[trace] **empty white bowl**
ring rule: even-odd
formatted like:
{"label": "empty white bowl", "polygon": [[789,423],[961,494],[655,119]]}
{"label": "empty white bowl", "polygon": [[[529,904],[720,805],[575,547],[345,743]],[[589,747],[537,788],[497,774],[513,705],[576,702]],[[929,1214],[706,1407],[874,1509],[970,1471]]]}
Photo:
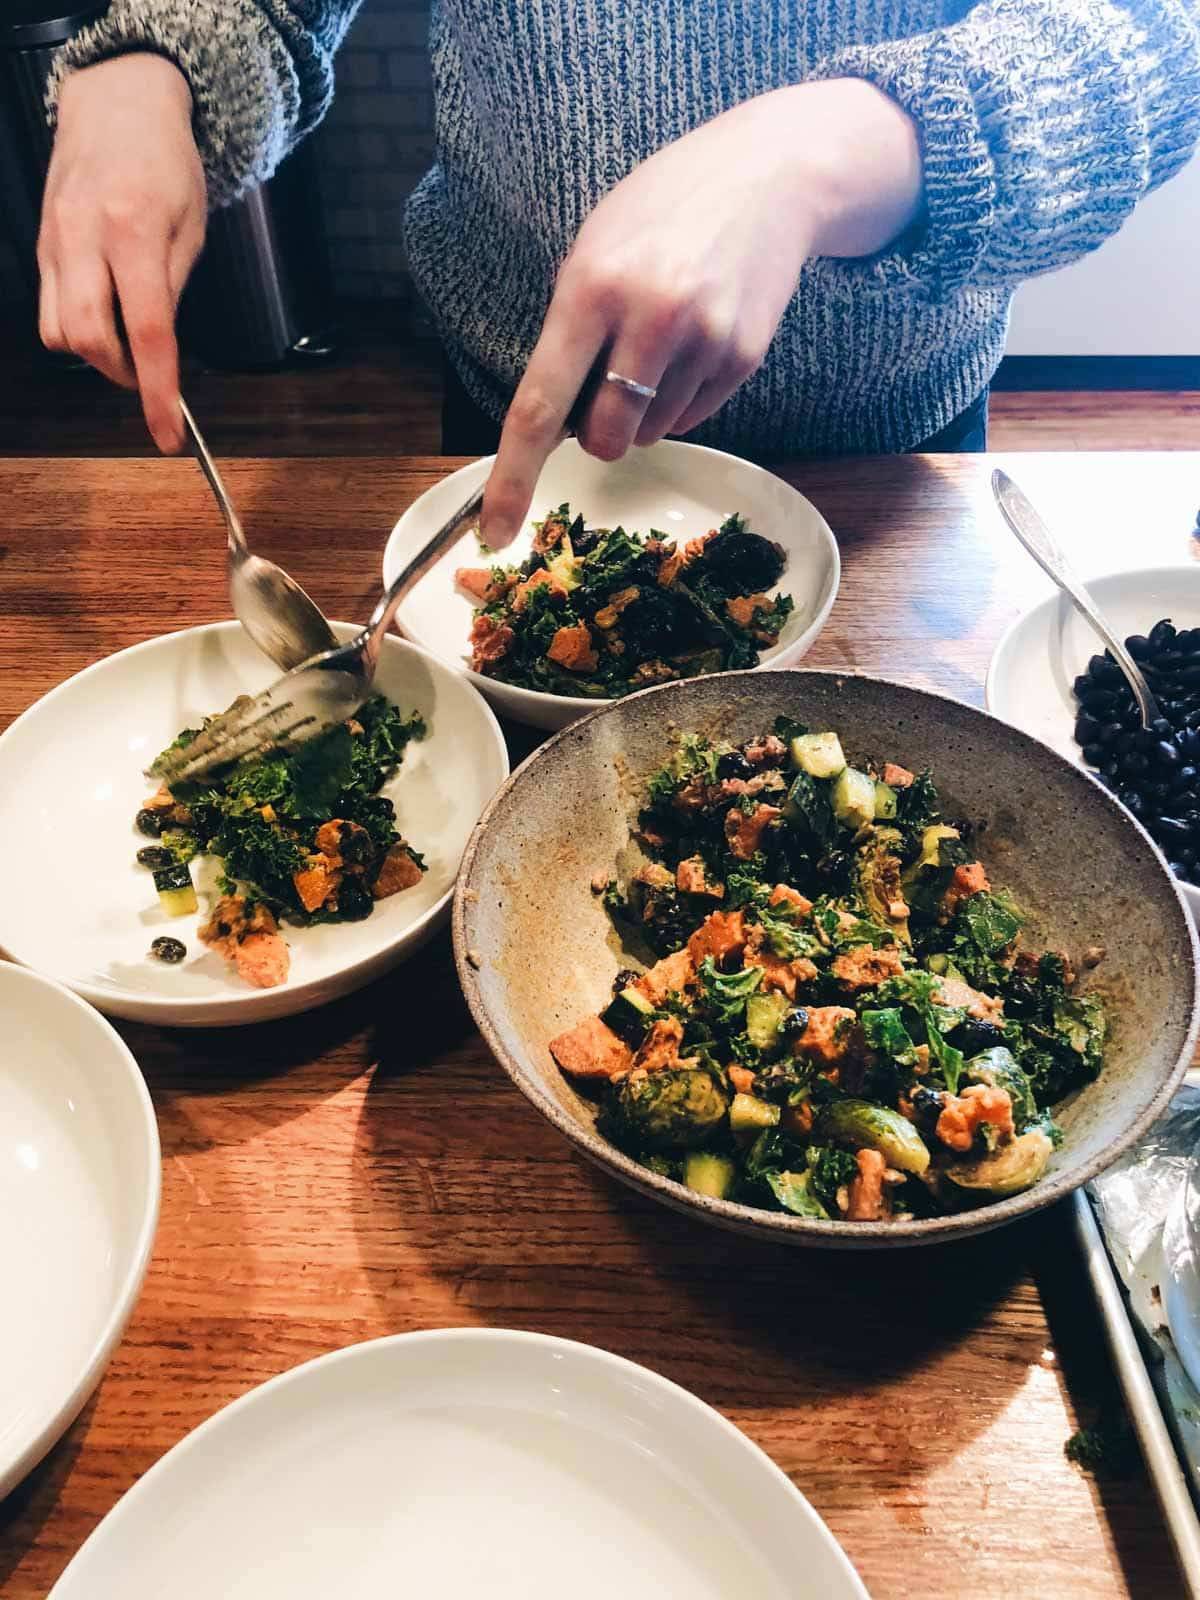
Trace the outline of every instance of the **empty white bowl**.
{"label": "empty white bowl", "polygon": [[[237,624],[229,621],[163,636],[114,655],[66,681],[31,708],[0,738],[0,837],[23,845],[7,852],[4,893],[0,898],[0,949],[19,962],[48,973],[112,1015],[168,1025],[240,1024],[300,1012],[359,987],[411,954],[444,921],[463,849],[481,811],[509,772],[506,746],[491,710],[463,677],[404,640],[385,638],[375,688],[427,722],[427,738],[408,744],[400,770],[382,791],[395,802],[400,828],[429,866],[421,884],[380,902],[364,922],[283,928],[292,954],[290,976],[278,988],[254,989],[196,935],[216,891],[217,866],[210,858],[192,865],[201,905],[193,916],[168,919],[158,905],[150,873],[135,863],[136,849],[147,842],[134,828],[134,816],[152,788],[142,770],[182,729],[227,706],[239,693],[263,690],[279,673]],[[179,966],[167,966],[147,955],[152,938],[166,933],[183,940],[189,954]],[[347,624],[333,624],[342,639],[356,631]]]}
{"label": "empty white bowl", "polygon": [[349,1346],[284,1373],[218,1412],[153,1466],[90,1536],[52,1592],[62,1600],[374,1600],[393,1595],[500,1600],[660,1600],[868,1600],[859,1578],[816,1512],[762,1451],[708,1405],[654,1372],[597,1348],[539,1334],[491,1328],[420,1332]]}
{"label": "empty white bowl", "polygon": [[43,1457],[87,1402],[124,1330],[150,1259],[160,1201],[160,1146],[153,1107],[137,1063],[111,1026],[82,1000],[43,976],[0,961],[0,1261],[4,1277],[0,1321],[0,1500]]}
{"label": "empty white bowl", "polygon": [[[739,458],[712,449],[672,440],[632,451],[618,463],[604,463],[590,456],[571,438],[552,453],[538,481],[528,522],[512,546],[482,556],[475,533],[466,534],[413,588],[399,609],[397,623],[404,634],[468,676],[501,714],[531,726],[556,731],[609,701],[602,699],[554,695],[510,685],[470,671],[468,637],[475,612],[473,602],[454,582],[456,568],[522,561],[531,551],[534,520],[566,501],[592,525],[689,538],[705,533],[735,513],[743,515],[752,531],[783,546],[788,562],[776,590],[792,595],[796,605],[776,645],[762,651],[761,666],[784,667],[799,661],[823,627],[838,592],[841,565],[836,541],[825,519],[804,496],[772,473]],[[490,456],[457,471],[420,496],[398,521],[386,545],[383,568],[385,585],[486,478],[494,459]]]}
{"label": "empty white bowl", "polygon": [[[994,650],[986,680],[986,706],[994,715],[1041,740],[1080,767],[1087,768],[1073,734],[1078,708],[1071,685],[1093,655],[1102,654],[1106,647],[1064,594],[1056,591],[1010,625]],[[1170,618],[1178,629],[1200,627],[1200,565],[1127,570],[1084,580],[1087,588],[1122,640],[1134,634],[1146,634],[1159,619]],[[1179,885],[1194,921],[1200,926],[1200,889],[1182,880]]]}

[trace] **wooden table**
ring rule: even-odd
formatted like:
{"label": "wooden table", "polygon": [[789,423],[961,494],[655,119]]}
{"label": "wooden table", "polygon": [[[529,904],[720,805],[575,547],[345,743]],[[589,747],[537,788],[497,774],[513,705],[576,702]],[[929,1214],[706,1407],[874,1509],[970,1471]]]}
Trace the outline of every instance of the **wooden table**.
{"label": "wooden table", "polygon": [[[459,1325],[503,1325],[587,1340],[657,1369],[721,1409],[791,1475],[841,1540],[877,1600],[911,1596],[1167,1597],[1182,1592],[1160,1515],[1145,1476],[1095,1482],[1065,1460],[1066,1438],[1114,1398],[1102,1336],[1062,1215],[1051,1214],[975,1244],[862,1258],[769,1248],[691,1223],[628,1193],[582,1162],[510,1086],[469,1023],[445,938],[376,986],[310,1016],[240,1031],[173,1032],[121,1025],[151,1087],[163,1138],[163,1209],[152,1265],[130,1327],[93,1401],[54,1452],[0,1508],[0,1591],[10,1600],[40,1600],[89,1532],[138,1476],[189,1430],[250,1387],[316,1354],[384,1333]],[[64,677],[123,645],[227,614],[223,544],[199,474],[189,462],[0,460],[0,727]],[[991,510],[987,458],[929,457],[803,465],[785,473],[826,512],[845,558],[841,596],[809,661],[895,676],[979,702],[987,657],[1001,628],[1047,586]],[[448,469],[441,459],[231,463],[228,482],[258,548],[285,563],[334,617],[362,618],[377,590],[381,543],[397,514]],[[1019,456],[1006,462],[1088,568],[1195,558],[1200,455]]]}

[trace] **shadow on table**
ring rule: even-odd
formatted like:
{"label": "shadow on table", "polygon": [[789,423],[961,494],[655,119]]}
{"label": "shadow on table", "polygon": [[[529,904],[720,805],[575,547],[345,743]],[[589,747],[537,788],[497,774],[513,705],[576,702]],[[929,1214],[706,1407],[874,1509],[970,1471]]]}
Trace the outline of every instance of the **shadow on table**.
{"label": "shadow on table", "polygon": [[[6,1593],[5,1585],[36,1542],[43,1527],[56,1513],[67,1481],[84,1446],[97,1400],[93,1394],[70,1428],[32,1472],[0,1502],[0,1594]],[[91,1529],[78,1529],[78,1538],[67,1552],[56,1551],[57,1567],[55,1577]]]}
{"label": "shadow on table", "polygon": [[[350,1201],[364,1278],[386,1328],[415,1328],[406,1260],[446,1286],[447,1325],[488,1325],[541,1331],[596,1344],[656,1369],[722,1410],[805,1413],[810,1444],[822,1408],[839,1408],[826,1425],[845,1427],[848,1398],[870,1400],[888,1438],[889,1473],[922,1476],[953,1457],[1003,1412],[1045,1344],[1033,1316],[1026,1336],[1005,1325],[1003,1358],[988,1362],[985,1380],[968,1365],[936,1416],[890,1428],[888,1410],[913,1405],[905,1385],[926,1364],[981,1336],[1027,1270],[1028,1238],[1020,1226],[989,1234],[984,1242],[891,1252],[817,1252],[764,1243],[698,1223],[636,1195],[578,1157],[511,1087],[498,1065],[484,1066],[458,989],[449,974],[425,1004],[440,1020],[425,1029],[377,1029],[379,1065],[362,1104]],[[439,1107],[436,1119],[422,1109],[427,1100]]]}

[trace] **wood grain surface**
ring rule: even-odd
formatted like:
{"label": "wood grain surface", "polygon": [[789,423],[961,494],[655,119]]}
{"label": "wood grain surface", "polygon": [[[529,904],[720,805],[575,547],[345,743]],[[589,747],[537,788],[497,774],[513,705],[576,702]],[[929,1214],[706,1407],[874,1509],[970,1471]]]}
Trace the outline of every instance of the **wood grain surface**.
{"label": "wood grain surface", "polygon": [[[966,1245],[864,1258],[785,1250],[711,1231],[629,1194],[583,1163],[519,1096],[484,1049],[459,998],[446,937],[372,988],[303,1018],[245,1029],[174,1032],[120,1025],[150,1084],[163,1135],[163,1206],[152,1266],[126,1337],[82,1418],[0,1510],[0,1592],[9,1600],[39,1600],[117,1498],[174,1443],[226,1402],[305,1358],[383,1333],[469,1324],[534,1329],[591,1342],[651,1366],[720,1408],[788,1472],[840,1538],[876,1600],[915,1596],[1171,1597],[1183,1591],[1145,1473],[1092,1480],[1064,1458],[1066,1438],[1117,1401],[1102,1337],[1064,1216],[1052,1214]],[[0,460],[0,727],[68,675],[124,645],[227,614],[222,536],[198,472],[188,461]],[[922,457],[814,464],[783,473],[813,498],[839,535],[845,564],[840,597],[809,661],[898,677],[978,702],[990,649],[1004,625],[1048,586],[991,510],[987,458]],[[235,461],[227,477],[254,546],[287,565],[334,618],[362,619],[376,592],[383,539],[402,509],[453,465],[443,460]],[[1038,455],[1002,458],[1087,570],[1197,558],[1198,455]]]}

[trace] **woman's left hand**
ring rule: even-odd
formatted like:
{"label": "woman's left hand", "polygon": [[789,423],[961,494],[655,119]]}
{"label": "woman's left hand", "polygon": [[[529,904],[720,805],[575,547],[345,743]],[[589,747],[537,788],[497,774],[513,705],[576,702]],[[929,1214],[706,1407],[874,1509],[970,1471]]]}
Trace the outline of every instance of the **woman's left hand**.
{"label": "woman's left hand", "polygon": [[814,255],[856,256],[876,253],[913,223],[921,201],[921,162],[915,126],[901,108],[865,81],[844,78],[785,88],[747,101],[655,153],[605,196],[586,220],[558,278],[543,330],[507,414],[482,513],[482,535],[494,548],[510,542],[524,521],[543,462],[564,435],[569,413],[596,363],[658,391],[652,400],[610,382],[601,382],[578,429],[585,450],[604,460],[618,460],[630,447],[689,431],[716,410],[762,363],[807,258]]}

